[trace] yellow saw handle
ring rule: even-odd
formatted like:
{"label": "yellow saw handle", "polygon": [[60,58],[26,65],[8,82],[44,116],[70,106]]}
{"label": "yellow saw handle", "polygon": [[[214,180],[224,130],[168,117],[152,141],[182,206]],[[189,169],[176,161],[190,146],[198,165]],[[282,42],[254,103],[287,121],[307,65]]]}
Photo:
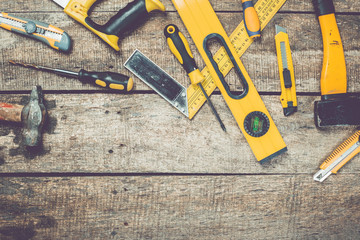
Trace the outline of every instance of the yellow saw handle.
{"label": "yellow saw handle", "polygon": [[165,11],[164,5],[158,0],[135,0],[127,5],[122,9],[106,23],[103,25],[99,25],[92,21],[88,15],[88,11],[97,0],[70,0],[64,10],[68,15],[79,22],[87,28],[97,35],[117,51],[119,51],[118,41],[120,36],[125,32],[132,29],[141,22],[143,22],[148,15],[151,11],[156,10]]}
{"label": "yellow saw handle", "polygon": [[322,34],[323,42],[323,52],[324,50],[323,65],[321,75],[321,94],[323,98],[327,99],[331,95],[345,94],[347,91],[347,81],[345,60],[342,42],[336,22],[334,5],[332,0],[313,0],[314,8],[320,24]]}

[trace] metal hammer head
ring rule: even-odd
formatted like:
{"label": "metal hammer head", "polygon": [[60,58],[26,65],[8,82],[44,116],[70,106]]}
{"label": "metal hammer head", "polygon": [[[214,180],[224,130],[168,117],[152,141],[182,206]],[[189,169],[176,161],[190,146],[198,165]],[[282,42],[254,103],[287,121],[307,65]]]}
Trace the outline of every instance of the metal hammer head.
{"label": "metal hammer head", "polygon": [[315,125],[318,127],[334,126],[347,125],[360,125],[360,98],[346,95],[341,98],[336,98],[318,101],[315,102],[314,109]]}
{"label": "metal hammer head", "polygon": [[34,86],[31,92],[30,97],[29,104],[25,105],[22,111],[21,116],[22,121],[23,125],[23,141],[25,146],[31,147],[35,147],[40,145],[41,141],[41,137],[42,129],[47,113],[46,109],[43,103],[43,97],[42,90],[40,86]]}

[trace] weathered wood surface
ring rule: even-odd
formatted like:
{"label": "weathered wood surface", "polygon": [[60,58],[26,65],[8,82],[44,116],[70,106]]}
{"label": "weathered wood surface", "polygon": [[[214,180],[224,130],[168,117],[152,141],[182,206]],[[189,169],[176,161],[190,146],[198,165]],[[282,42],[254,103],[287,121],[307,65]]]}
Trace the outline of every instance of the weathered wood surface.
{"label": "weathered wood surface", "polygon": [[[30,3],[19,0],[17,1],[9,1],[1,0],[2,11],[9,12],[30,12],[28,11],[37,12],[61,12],[62,8],[55,3],[51,1],[34,0]],[[94,6],[93,12],[102,12],[109,11],[116,12],[120,9],[126,6],[132,0],[107,0],[98,4]],[[313,6],[310,0],[303,1],[287,0],[283,7],[280,11],[303,12],[313,12]],[[240,0],[211,0],[211,4],[216,11],[228,11],[232,12],[237,11],[242,11],[241,2]],[[360,4],[358,1],[350,0],[343,0],[339,1],[333,1],[337,12],[341,13],[343,12],[347,13],[352,12],[356,13],[360,12]],[[174,7],[170,0],[164,0],[160,2],[162,2],[166,8],[166,11],[175,11]],[[252,1],[256,4],[257,0]]]}
{"label": "weathered wood surface", "polygon": [[[49,239],[355,239],[360,239],[359,191],[360,156],[356,156],[336,175],[332,175],[323,183],[314,182],[312,177],[326,157],[341,143],[355,131],[355,127],[339,128],[323,131],[316,129],[313,122],[313,102],[319,99],[319,82],[323,56],[320,28],[315,17],[311,1],[288,0],[280,11],[263,31],[261,42],[254,43],[241,58],[282,135],[288,146],[288,152],[262,166],[257,162],[219,92],[211,97],[229,132],[224,134],[206,104],[191,122],[152,91],[139,80],[135,79],[135,93],[130,95],[109,94],[104,91],[94,93],[97,88],[69,79],[9,65],[7,61],[12,59],[75,70],[84,69],[128,73],[122,65],[135,49],[139,49],[185,86],[189,84],[184,72],[168,50],[163,37],[163,27],[169,23],[176,23],[190,41],[197,63],[204,66],[170,0],[163,0],[167,13],[152,13],[149,21],[120,41],[121,52],[117,53],[79,24],[65,14],[59,6],[51,1],[10,1],[0,0],[1,10],[21,16],[51,23],[67,31],[75,42],[71,54],[62,54],[36,41],[0,29],[0,102],[25,103],[29,96],[17,91],[29,91],[35,83],[43,86],[50,119],[45,126],[43,151],[37,154],[26,152],[21,142],[21,129],[19,125],[0,122],[0,240]],[[288,29],[297,82],[299,113],[284,118],[279,100],[279,81],[274,39],[276,24]],[[349,92],[359,92],[359,43],[360,2],[353,0],[334,1],[347,63]],[[229,35],[242,19],[241,0],[210,0]],[[97,23],[104,23],[131,0],[105,0],[95,7],[91,16]],[[232,76],[227,79],[232,83],[237,80]],[[231,88],[237,89],[238,83]]]}
{"label": "weathered wood surface", "polygon": [[[123,72],[132,75],[122,65],[135,49],[140,50],[172,76],[185,86],[189,86],[189,81],[180,65],[168,49],[163,34],[163,29],[166,24],[173,23],[177,24],[191,42],[185,28],[176,12],[160,13],[154,13],[149,21],[120,41],[121,52],[116,52],[104,43],[99,38],[64,14],[49,12],[23,13],[20,16],[52,23],[62,28],[69,33],[73,40],[73,51],[67,55],[58,52],[43,44],[1,29],[0,63],[3,70],[0,76],[0,90],[26,90],[35,84],[41,84],[45,90],[80,90],[97,89],[91,85],[87,85],[48,73],[38,72],[34,70],[25,70],[20,67],[11,66],[7,61],[13,59],[26,62],[78,71],[82,68],[90,70]],[[320,27],[314,14],[281,13],[276,15],[263,32],[261,42],[254,43],[241,58],[258,91],[267,92],[279,92],[280,85],[274,38],[276,24],[287,28],[291,46],[298,92],[320,92],[320,76],[323,54]],[[339,15],[337,19],[340,27],[347,65],[348,81],[348,89],[351,93],[360,91],[358,80],[360,78],[359,65],[360,34],[359,27],[360,15]],[[231,33],[242,19],[242,13],[237,13],[222,12],[218,14],[228,33]],[[150,90],[147,86],[135,77],[135,90]],[[113,13],[105,12],[94,16],[95,21],[100,22],[102,18],[108,19]],[[241,85],[234,75],[226,79],[232,83],[232,89],[236,89]],[[196,61],[200,66],[204,66],[203,61],[192,43]]]}
{"label": "weathered wood surface", "polygon": [[25,239],[90,239],[261,239],[359,239],[360,204],[359,197],[360,187],[358,174],[344,174],[331,178],[322,184],[314,182],[309,174],[300,175],[254,176],[178,176],[135,177],[31,178],[0,178],[0,236],[2,240]]}
{"label": "weathered wood surface", "polygon": [[[316,130],[313,120],[313,101],[320,98],[302,96],[298,98],[300,111],[289,117],[284,117],[278,96],[264,96],[263,98],[288,147],[288,152],[274,159],[270,164],[260,165],[254,157],[246,141],[221,96],[217,95],[211,97],[227,128],[227,133],[224,133],[207,105],[190,121],[156,94],[134,95],[99,94],[66,94],[54,95],[50,94],[46,96],[50,119],[44,135],[44,151],[37,155],[31,155],[21,145],[21,133],[19,128],[13,128],[7,125],[1,126],[0,153],[3,159],[0,172],[73,172],[142,173],[150,172],[163,173],[301,173],[314,173],[325,158],[333,149],[354,132],[354,128],[341,128],[331,131]],[[360,172],[360,158],[355,158],[342,170],[346,172]],[[0,101],[20,102],[19,96],[10,97],[1,96]]]}

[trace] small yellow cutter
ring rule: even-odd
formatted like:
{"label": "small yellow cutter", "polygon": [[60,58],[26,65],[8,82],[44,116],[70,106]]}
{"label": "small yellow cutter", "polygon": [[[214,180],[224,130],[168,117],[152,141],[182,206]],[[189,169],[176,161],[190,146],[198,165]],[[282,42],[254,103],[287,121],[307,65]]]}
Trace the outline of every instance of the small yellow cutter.
{"label": "small yellow cutter", "polygon": [[332,173],[336,174],[339,169],[346,163],[356,155],[360,152],[360,131],[358,131],[354,134],[339,146],[324,162],[320,167],[320,170],[314,175],[313,179],[316,181],[322,182]]}
{"label": "small yellow cutter", "polygon": [[291,56],[291,52],[288,35],[285,28],[279,27],[281,26],[276,25],[276,32],[275,39],[277,54],[278,63],[281,85],[281,93],[280,98],[283,109],[284,115],[288,116],[292,114],[297,111],[297,102],[295,85],[295,81],[293,64]]}

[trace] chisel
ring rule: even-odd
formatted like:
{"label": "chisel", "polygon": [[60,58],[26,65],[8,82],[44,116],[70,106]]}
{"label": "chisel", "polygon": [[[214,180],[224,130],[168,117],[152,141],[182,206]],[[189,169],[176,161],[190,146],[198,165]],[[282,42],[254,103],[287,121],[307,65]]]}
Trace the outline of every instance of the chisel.
{"label": "chisel", "polygon": [[204,77],[197,66],[191,52],[188,42],[184,36],[179,30],[177,26],[173,24],[170,24],[165,27],[164,32],[169,47],[171,51],[175,56],[181,64],[187,73],[193,85],[198,85],[202,91],[211,108],[213,113],[217,119],[221,127],[226,133],[226,129],[216,110],[213,105],[201,83],[204,79]]}
{"label": "chisel", "polygon": [[71,49],[71,40],[68,34],[62,30],[49,24],[38,21],[32,20],[25,18],[15,16],[7,13],[1,12],[0,15],[0,27],[8,30],[40,41],[55,49],[60,51],[67,52]]}
{"label": "chisel", "polygon": [[10,59],[9,63],[22,66],[28,68],[32,68],[38,70],[50,72],[63,76],[74,78],[76,78],[81,81],[85,83],[89,83],[98,86],[107,88],[126,92],[130,91],[133,87],[133,79],[125,75],[119,73],[111,72],[89,72],[83,69],[82,68],[79,72],[75,72],[61,69],[50,68],[33,64],[28,64],[11,60]]}

